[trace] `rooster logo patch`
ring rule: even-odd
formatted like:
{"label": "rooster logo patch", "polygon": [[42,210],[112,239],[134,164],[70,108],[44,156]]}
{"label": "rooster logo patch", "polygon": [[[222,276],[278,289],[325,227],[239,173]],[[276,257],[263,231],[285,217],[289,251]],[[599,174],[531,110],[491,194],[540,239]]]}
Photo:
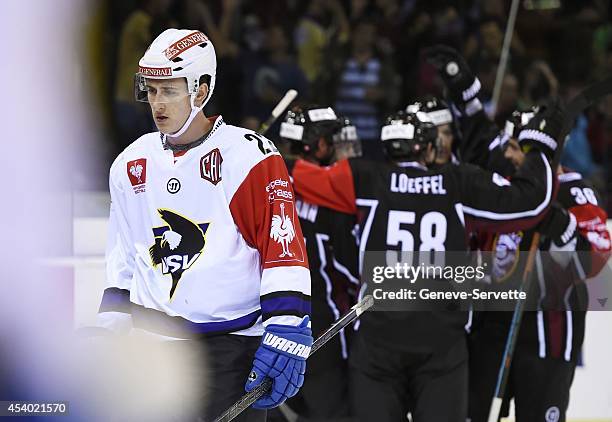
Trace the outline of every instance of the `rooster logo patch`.
{"label": "rooster logo patch", "polygon": [[289,251],[289,247],[295,236],[295,232],[292,221],[289,216],[285,214],[285,204],[281,202],[280,207],[281,215],[273,215],[271,227],[270,237],[282,246],[282,252],[279,256],[280,259],[286,256],[292,257],[295,255]]}
{"label": "rooster logo patch", "polygon": [[169,295],[169,299],[172,299],[183,273],[195,263],[202,253],[206,240],[206,234],[210,223],[204,223],[198,224],[185,217],[167,209],[158,209],[159,216],[167,225],[153,228],[155,243],[149,248],[149,252],[153,266],[158,267],[161,263],[162,275],[171,274],[172,284]]}

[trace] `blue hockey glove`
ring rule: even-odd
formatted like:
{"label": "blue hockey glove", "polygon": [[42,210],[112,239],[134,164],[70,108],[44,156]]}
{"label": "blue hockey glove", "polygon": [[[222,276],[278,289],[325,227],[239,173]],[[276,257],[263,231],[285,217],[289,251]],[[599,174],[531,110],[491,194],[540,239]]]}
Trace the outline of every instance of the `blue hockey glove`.
{"label": "blue hockey glove", "polygon": [[248,392],[260,385],[267,376],[273,380],[271,391],[253,404],[253,408],[266,409],[278,406],[287,399],[295,395],[303,384],[306,365],[306,359],[309,355],[313,340],[310,327],[308,328],[309,317],[307,315],[299,326],[269,325],[263,335],[261,344],[255,354],[253,367],[244,388]]}

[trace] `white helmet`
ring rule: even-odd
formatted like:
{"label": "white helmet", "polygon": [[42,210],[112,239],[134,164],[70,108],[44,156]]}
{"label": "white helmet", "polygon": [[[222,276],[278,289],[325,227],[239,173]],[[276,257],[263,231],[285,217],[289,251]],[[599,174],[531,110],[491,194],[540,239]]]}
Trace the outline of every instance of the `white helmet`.
{"label": "white helmet", "polygon": [[[147,102],[147,93],[146,78],[159,79],[168,79],[185,77],[192,110],[190,115],[181,128],[176,132],[166,136],[177,137],[185,132],[195,117],[203,108],[211,97],[214,89],[216,76],[216,57],[214,47],[211,42],[205,34],[196,30],[189,30],[167,29],[158,36],[149,47],[139,62],[139,69],[135,79],[135,90],[136,100]],[[207,96],[200,107],[195,106],[195,101],[200,85],[200,78],[206,75],[209,89]]]}

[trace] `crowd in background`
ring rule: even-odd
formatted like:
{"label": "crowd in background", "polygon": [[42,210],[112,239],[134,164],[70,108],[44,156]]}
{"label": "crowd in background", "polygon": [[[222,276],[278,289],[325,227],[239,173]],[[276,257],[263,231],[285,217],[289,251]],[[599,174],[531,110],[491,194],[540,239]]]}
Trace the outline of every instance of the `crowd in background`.
{"label": "crowd in background", "polygon": [[[441,85],[432,66],[424,60],[423,49],[434,44],[447,44],[461,51],[480,78],[489,114],[501,127],[513,110],[537,104],[556,94],[568,100],[591,82],[612,74],[612,26],[609,1],[521,0],[499,101],[493,116],[491,100],[511,0],[308,0],[123,0],[111,2],[105,12],[104,61],[107,70],[102,84],[111,95],[103,96],[109,132],[111,158],[139,136],[154,129],[148,105],[134,102],[133,79],[139,59],[153,39],[167,27],[200,29],[210,37],[216,49],[218,63],[215,93],[205,111],[207,115],[221,114],[228,123],[256,129],[288,89],[298,89],[300,101],[329,105],[352,120],[363,143],[364,155],[379,159],[383,151],[378,142],[379,130],[385,116],[426,94],[442,95]],[[587,109],[579,118],[567,143],[562,162],[590,179],[606,198],[608,211],[612,211],[612,96]],[[274,127],[269,136],[274,140]]]}

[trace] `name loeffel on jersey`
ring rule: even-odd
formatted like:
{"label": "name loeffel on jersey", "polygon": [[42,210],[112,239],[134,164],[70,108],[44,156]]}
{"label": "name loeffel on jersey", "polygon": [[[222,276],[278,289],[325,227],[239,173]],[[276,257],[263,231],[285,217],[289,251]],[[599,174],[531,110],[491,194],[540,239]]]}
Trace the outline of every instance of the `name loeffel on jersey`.
{"label": "name loeffel on jersey", "polygon": [[390,185],[391,192],[421,194],[445,195],[447,193],[443,185],[443,174],[436,175],[415,177],[410,177],[403,173],[399,173],[391,172]]}

